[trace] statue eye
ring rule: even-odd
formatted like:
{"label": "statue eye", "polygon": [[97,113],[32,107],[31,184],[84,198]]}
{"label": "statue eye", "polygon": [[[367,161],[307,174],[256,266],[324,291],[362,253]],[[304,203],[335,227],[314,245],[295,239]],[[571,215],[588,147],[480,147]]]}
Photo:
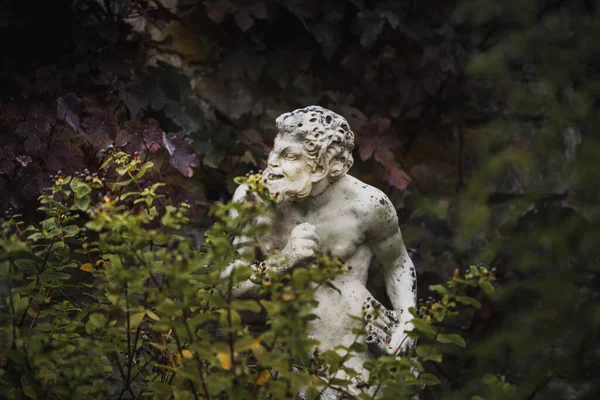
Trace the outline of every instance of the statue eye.
{"label": "statue eye", "polygon": [[285,155],[285,159],[290,160],[296,160],[297,158],[297,156],[293,153],[288,153]]}

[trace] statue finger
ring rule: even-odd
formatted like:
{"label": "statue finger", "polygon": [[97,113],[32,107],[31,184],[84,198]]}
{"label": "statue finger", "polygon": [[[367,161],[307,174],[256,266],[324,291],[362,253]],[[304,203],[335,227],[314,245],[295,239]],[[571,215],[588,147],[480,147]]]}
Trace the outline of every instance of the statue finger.
{"label": "statue finger", "polygon": [[373,352],[377,354],[384,355],[388,354],[389,350],[389,337],[380,329],[371,324],[367,324],[366,328],[367,332],[367,336],[365,338],[365,342],[371,350]]}
{"label": "statue finger", "polygon": [[367,297],[367,298],[363,305],[363,309],[366,315],[370,315],[369,319],[371,317],[373,322],[377,319],[382,319],[384,324],[388,324],[387,318],[385,315],[381,317],[380,316],[387,309],[378,301],[372,297]]}
{"label": "statue finger", "polygon": [[316,227],[314,225],[305,222],[305,223],[300,224],[295,227],[294,230],[301,230],[316,231]]}
{"label": "statue finger", "polygon": [[316,232],[308,230],[302,230],[297,233],[297,237],[300,238],[313,240],[313,241],[318,243],[320,240],[319,236],[316,233]]}
{"label": "statue finger", "polygon": [[297,257],[302,260],[307,259],[314,257],[315,253],[313,250],[309,249],[302,249],[297,252]]}
{"label": "statue finger", "polygon": [[315,241],[311,239],[307,239],[301,238],[303,239],[298,239],[296,243],[301,249],[310,249],[315,252],[318,248],[318,243]]}

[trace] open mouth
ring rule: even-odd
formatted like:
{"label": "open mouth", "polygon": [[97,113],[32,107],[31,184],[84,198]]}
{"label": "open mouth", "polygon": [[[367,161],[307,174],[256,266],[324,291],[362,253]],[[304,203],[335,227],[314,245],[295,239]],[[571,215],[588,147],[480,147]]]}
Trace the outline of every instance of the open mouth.
{"label": "open mouth", "polygon": [[276,174],[270,173],[267,175],[267,179],[271,181],[279,180],[283,178],[283,175]]}

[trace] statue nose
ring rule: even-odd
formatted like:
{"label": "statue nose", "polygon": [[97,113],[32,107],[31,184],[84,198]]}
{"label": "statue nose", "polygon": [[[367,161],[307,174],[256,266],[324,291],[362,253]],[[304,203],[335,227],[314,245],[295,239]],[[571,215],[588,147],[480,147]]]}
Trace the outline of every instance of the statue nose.
{"label": "statue nose", "polygon": [[268,160],[268,166],[272,168],[276,168],[279,167],[279,163],[277,161],[276,157],[272,155],[271,155]]}

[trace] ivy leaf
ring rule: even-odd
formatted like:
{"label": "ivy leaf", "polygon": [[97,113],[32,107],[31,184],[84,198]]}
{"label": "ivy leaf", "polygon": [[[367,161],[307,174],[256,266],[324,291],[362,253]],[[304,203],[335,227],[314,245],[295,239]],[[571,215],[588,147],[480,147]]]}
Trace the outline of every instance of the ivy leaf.
{"label": "ivy leaf", "polygon": [[146,151],[155,152],[161,148],[162,140],[162,132],[156,120],[150,119],[147,125],[140,121],[127,121],[119,132],[115,140],[115,144],[120,147],[124,148],[127,152],[132,153]]}
{"label": "ivy leaf", "polygon": [[46,138],[49,134],[51,128],[55,122],[55,118],[43,108],[34,106],[32,110],[28,113],[25,121],[19,124],[15,132],[16,136],[21,139],[26,139],[33,135],[41,139]]}
{"label": "ivy leaf", "polygon": [[374,118],[361,127],[361,131],[370,134],[367,136],[366,134],[359,136],[358,142],[359,148],[359,154],[364,162],[372,156],[376,161],[381,163],[387,168],[393,167],[395,160],[393,151],[400,147],[400,142],[392,136],[392,133],[390,132],[391,120],[386,118]]}
{"label": "ivy leaf", "polygon": [[403,191],[407,188],[411,180],[410,176],[401,168],[397,165],[393,165],[387,169],[387,180],[389,184]]}
{"label": "ivy leaf", "polygon": [[54,65],[40,67],[36,72],[36,86],[38,91],[42,92],[55,91],[60,87],[61,83],[61,75],[59,69]]}
{"label": "ivy leaf", "polygon": [[251,28],[254,24],[254,20],[249,14],[244,11],[240,10],[234,14],[234,17],[237,25],[243,33],[244,32],[245,32]]}
{"label": "ivy leaf", "polygon": [[182,133],[171,133],[167,136],[163,131],[162,136],[163,144],[169,154],[169,163],[178,170],[185,176],[189,178],[193,176],[193,168],[198,167],[200,163],[198,158],[191,148],[189,141],[184,138]]}
{"label": "ivy leaf", "polygon": [[75,94],[71,93],[67,93],[67,94],[57,99],[57,118],[65,123],[77,134],[80,130],[80,118],[78,114],[82,111],[82,106],[81,101]]}
{"label": "ivy leaf", "polygon": [[21,108],[16,105],[12,104],[2,104],[0,107],[0,119],[9,122],[20,122],[25,119],[25,115]]}
{"label": "ivy leaf", "polygon": [[13,172],[14,166],[13,161],[15,158],[14,154],[8,146],[5,146],[4,149],[0,149],[0,175],[9,175]]}
{"label": "ivy leaf", "polygon": [[47,164],[50,170],[56,171],[60,169],[67,170],[69,166],[74,170],[79,169],[83,166],[84,160],[84,154],[78,145],[68,142],[62,143],[52,143],[52,144],[49,150]]}
{"label": "ivy leaf", "polygon": [[41,142],[38,136],[34,135],[30,135],[25,141],[23,145],[24,145],[24,149],[27,154],[34,155],[38,152],[41,146]]}
{"label": "ivy leaf", "polygon": [[129,110],[130,114],[130,118],[135,118],[141,110],[145,108],[148,104],[146,95],[143,90],[142,86],[130,84],[128,85],[123,82],[121,82],[119,86],[119,99],[126,105]]}
{"label": "ivy leaf", "polygon": [[363,47],[370,48],[375,42],[383,31],[384,21],[380,14],[370,10],[366,10],[358,13],[357,20],[355,21],[354,28],[355,32],[360,33],[360,42]]}
{"label": "ivy leaf", "polygon": [[98,108],[93,108],[88,111],[90,115],[89,117],[85,117],[82,126],[86,137],[91,144],[96,148],[102,148],[111,143],[116,138],[118,130],[117,119],[114,114]]}

